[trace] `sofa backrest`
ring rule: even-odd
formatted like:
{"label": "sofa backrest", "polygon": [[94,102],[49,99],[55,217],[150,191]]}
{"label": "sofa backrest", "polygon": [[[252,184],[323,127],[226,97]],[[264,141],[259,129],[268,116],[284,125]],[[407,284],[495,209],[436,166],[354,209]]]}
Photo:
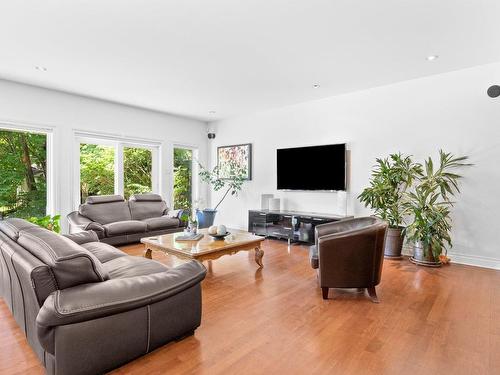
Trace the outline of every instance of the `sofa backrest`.
{"label": "sofa backrest", "polygon": [[17,243],[23,247],[29,252],[43,263],[50,267],[57,289],[63,289],[82,284],[99,282],[107,280],[109,276],[98,259],[86,249],[67,238],[41,227],[19,230],[19,237]]}
{"label": "sofa backrest", "polygon": [[91,196],[86,199],[86,202],[79,207],[79,213],[93,221],[102,224],[106,224],[114,222],[130,220],[132,219],[128,202],[120,195],[105,195],[101,196]]}
{"label": "sofa backrest", "polygon": [[150,218],[162,216],[167,209],[167,205],[160,195],[148,193],[149,194],[136,194],[131,196],[129,200],[129,204],[132,220],[142,220]]}

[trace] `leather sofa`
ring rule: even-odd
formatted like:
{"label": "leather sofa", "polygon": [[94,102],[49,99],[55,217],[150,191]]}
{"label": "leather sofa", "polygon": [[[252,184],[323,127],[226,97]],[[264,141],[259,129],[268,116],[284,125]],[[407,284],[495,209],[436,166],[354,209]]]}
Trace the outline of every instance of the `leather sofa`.
{"label": "leather sofa", "polygon": [[129,256],[113,246],[98,241],[96,233],[91,231],[82,232],[65,237],[20,219],[8,219],[0,222],[0,293],[48,374],[71,375],[104,373],[147,353],[171,341],[193,333],[201,321],[201,282],[206,274],[206,269],[198,261],[191,261],[171,269],[158,262],[141,257]]}
{"label": "leather sofa", "polygon": [[387,223],[375,217],[362,217],[319,225],[315,229],[315,245],[310,248],[310,261],[313,268],[318,270],[318,278],[324,300],[328,298],[329,288],[366,288],[373,302],[378,302],[375,286],[380,283],[384,256],[384,246],[387,228]]}
{"label": "leather sofa", "polygon": [[144,237],[182,231],[184,227],[181,220],[182,210],[170,211],[160,195],[155,194],[135,194],[127,201],[120,195],[89,196],[84,204],[81,204],[78,211],[71,212],[67,217],[69,224],[69,233],[75,233],[88,230],[95,231],[101,242],[118,245],[137,242]]}

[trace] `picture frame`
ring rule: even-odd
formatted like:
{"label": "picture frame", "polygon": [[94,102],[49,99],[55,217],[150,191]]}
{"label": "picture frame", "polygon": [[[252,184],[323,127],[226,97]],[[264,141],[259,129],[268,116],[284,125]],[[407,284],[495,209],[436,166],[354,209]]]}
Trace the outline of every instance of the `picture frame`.
{"label": "picture frame", "polygon": [[228,161],[232,160],[238,163],[239,166],[247,170],[247,172],[245,180],[251,180],[252,176],[252,143],[247,143],[245,144],[238,144],[234,145],[222,146],[217,147],[217,165],[219,169],[219,178],[224,179],[228,179],[227,171],[227,167]]}

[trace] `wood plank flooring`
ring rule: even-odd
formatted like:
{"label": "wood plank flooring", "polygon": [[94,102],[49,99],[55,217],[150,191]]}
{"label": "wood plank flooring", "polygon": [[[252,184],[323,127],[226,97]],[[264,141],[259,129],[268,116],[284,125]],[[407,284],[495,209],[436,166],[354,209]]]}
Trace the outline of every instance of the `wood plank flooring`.
{"label": "wood plank flooring", "polygon": [[[203,312],[202,325],[193,336],[179,342],[169,344],[116,370],[112,374],[403,374],[500,374],[500,271],[451,264],[439,269],[418,268],[407,261],[385,261],[381,285],[377,288],[381,304],[374,304],[363,294],[341,291],[330,292],[331,300],[323,301],[314,271],[309,267],[306,247],[295,245],[288,248],[286,242],[267,240],[263,243],[265,268],[258,271],[252,253],[241,253],[213,261],[203,287]],[[11,316],[5,304],[0,301],[0,374],[42,374],[43,370]],[[130,255],[142,255],[142,245],[133,245],[122,248]],[[160,253],[154,253],[152,258],[173,265],[176,261]]]}

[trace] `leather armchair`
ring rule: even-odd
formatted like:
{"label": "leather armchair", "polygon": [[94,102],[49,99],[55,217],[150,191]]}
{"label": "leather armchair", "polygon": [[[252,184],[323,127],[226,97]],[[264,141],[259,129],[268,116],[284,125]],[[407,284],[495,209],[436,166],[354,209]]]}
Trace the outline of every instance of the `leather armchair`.
{"label": "leather armchair", "polygon": [[375,217],[364,217],[319,225],[315,228],[315,245],[311,247],[310,252],[311,267],[318,269],[318,278],[324,300],[328,298],[329,288],[366,288],[373,302],[378,302],[375,288],[380,282],[383,263],[384,245],[387,228],[387,223]]}

